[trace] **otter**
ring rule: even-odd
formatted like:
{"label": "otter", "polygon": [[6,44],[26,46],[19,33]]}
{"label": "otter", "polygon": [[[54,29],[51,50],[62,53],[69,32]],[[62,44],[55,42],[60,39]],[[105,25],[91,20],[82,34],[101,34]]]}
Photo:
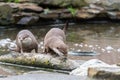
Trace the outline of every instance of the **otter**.
{"label": "otter", "polygon": [[16,43],[17,47],[13,49],[13,47],[11,50],[21,53],[26,52],[30,53],[34,48],[35,50],[35,52],[38,53],[38,43],[34,35],[28,30],[22,30],[17,34],[16,39]]}
{"label": "otter", "polygon": [[65,28],[66,26],[67,27],[68,22],[65,27],[63,29],[64,30],[57,28],[53,28],[49,30],[45,36],[44,41],[44,53],[48,53],[55,54],[59,56],[62,56],[67,57],[67,51],[68,47],[65,43],[66,41],[65,30],[66,32]]}

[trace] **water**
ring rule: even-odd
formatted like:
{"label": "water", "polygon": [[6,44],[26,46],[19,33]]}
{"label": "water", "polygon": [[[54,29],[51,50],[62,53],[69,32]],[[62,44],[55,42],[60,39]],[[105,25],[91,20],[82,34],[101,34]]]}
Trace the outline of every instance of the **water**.
{"label": "water", "polygon": [[[110,64],[114,64],[119,63],[120,59],[120,42],[119,44],[120,38],[120,24],[114,23],[115,24],[110,23],[108,24],[84,24],[75,26],[75,28],[73,29],[71,28],[68,34],[70,34],[70,31],[73,31],[76,36],[77,36],[74,42],[68,42],[70,50],[71,51],[88,52],[94,52],[99,55],[91,56],[73,56],[70,58],[75,59],[79,59],[88,60],[94,58],[100,59],[101,60],[105,62]],[[81,38],[81,42],[77,40],[80,40]]]}
{"label": "water", "polygon": [[[70,24],[70,25],[67,31],[66,35],[67,39],[67,43],[69,47],[69,51],[78,52],[92,52],[97,54],[98,55],[90,56],[77,56],[69,55],[69,58],[74,59],[81,60],[88,60],[93,58],[97,58],[105,62],[110,64],[114,64],[119,63],[120,59],[120,30],[120,24],[118,23],[107,23],[101,24],[103,23],[96,24],[92,24],[88,23],[90,24]],[[34,34],[37,39],[39,43],[39,52],[42,52],[43,46],[43,39],[48,30],[53,27],[62,27],[65,25],[61,24],[59,25],[58,24],[54,25],[38,26],[26,27],[24,27],[30,30]],[[10,39],[14,40],[19,30],[20,31],[22,28],[23,30],[23,27],[20,29],[20,26],[19,29],[14,27],[12,28],[7,28],[1,27],[0,39],[10,38]]]}
{"label": "water", "polygon": [[[120,62],[120,29],[120,24],[118,23],[107,23],[101,24],[103,23],[97,24],[92,24],[88,23],[90,24],[70,24],[70,25],[67,31],[66,35],[67,39],[67,43],[69,47],[69,52],[83,52],[83,54],[78,56],[70,54],[69,53],[68,58],[76,60],[87,60],[95,58],[99,59],[109,64],[115,64]],[[37,39],[39,43],[39,52],[42,52],[43,48],[43,40],[45,35],[50,28],[55,27],[61,27],[65,25],[60,25],[56,24],[58,25],[54,25],[36,26],[20,28],[14,28],[16,27],[9,28],[1,27],[0,30],[0,39],[10,38],[10,39],[14,40],[18,32],[19,31],[26,28],[30,30],[34,34]],[[89,52],[95,53],[95,55],[87,55],[86,57],[86,53],[90,53]]]}

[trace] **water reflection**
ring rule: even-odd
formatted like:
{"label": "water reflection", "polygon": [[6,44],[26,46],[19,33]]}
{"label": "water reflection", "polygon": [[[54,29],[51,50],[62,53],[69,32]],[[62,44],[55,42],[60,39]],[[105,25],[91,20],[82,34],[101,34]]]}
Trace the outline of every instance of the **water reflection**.
{"label": "water reflection", "polygon": [[[69,55],[69,58],[74,59],[79,59],[88,60],[93,58],[97,58],[102,60],[106,62],[111,64],[115,63],[119,63],[120,59],[120,30],[120,24],[118,23],[106,23],[104,24],[74,24],[70,25],[67,31],[67,35],[66,33],[67,39],[67,43],[69,47],[69,51],[87,52],[94,52],[100,55],[90,56],[77,56]],[[43,39],[48,30],[53,27],[62,27],[65,25],[47,25],[45,26],[40,26],[24,27],[26,28],[33,32],[33,33],[39,42],[39,47],[40,47],[39,51],[42,51],[43,47]],[[12,28],[2,28],[2,32],[0,34],[0,39],[10,38],[10,39],[14,40],[17,34],[21,29],[19,29],[14,27]]]}

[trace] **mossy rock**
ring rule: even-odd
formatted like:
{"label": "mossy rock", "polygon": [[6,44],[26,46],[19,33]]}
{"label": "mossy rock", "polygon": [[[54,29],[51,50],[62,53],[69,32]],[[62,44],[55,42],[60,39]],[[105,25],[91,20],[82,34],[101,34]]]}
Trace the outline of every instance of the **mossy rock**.
{"label": "mossy rock", "polygon": [[15,22],[14,21],[14,20],[12,16],[12,10],[13,10],[9,5],[2,3],[0,5],[0,24],[3,25],[8,25]]}
{"label": "mossy rock", "polygon": [[55,69],[66,70],[67,71],[72,70],[78,67],[80,65],[78,63],[72,60],[67,59],[66,61],[65,59],[65,61],[57,57],[54,57],[50,55],[38,53],[37,54],[35,53],[11,53],[4,55],[0,56],[0,61],[3,62],[22,65],[29,66],[31,66],[43,68],[48,68]]}

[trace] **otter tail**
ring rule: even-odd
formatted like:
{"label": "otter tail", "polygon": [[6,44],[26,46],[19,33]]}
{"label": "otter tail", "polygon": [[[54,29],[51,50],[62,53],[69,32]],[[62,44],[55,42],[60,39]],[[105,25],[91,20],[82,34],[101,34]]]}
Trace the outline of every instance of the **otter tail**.
{"label": "otter tail", "polygon": [[67,20],[64,27],[63,26],[63,31],[66,33],[67,30],[69,25],[68,20]]}

